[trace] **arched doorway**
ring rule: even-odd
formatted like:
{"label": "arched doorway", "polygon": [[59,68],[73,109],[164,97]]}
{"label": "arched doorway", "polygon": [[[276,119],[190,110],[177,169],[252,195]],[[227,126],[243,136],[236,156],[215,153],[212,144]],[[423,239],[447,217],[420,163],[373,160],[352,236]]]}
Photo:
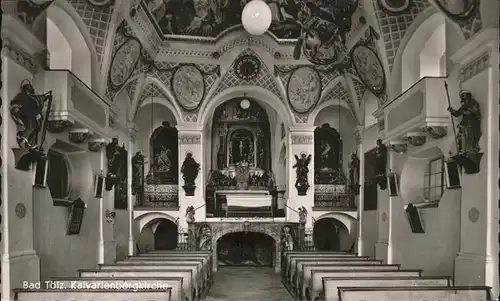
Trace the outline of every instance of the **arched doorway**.
{"label": "arched doorway", "polygon": [[352,239],[346,226],[341,222],[334,218],[323,218],[316,221],[313,228],[313,240],[316,250],[321,251],[348,251],[351,247]]}
{"label": "arched doorway", "polygon": [[[157,225],[152,225],[154,232],[154,250],[175,250],[177,246],[178,238],[177,225],[171,221],[166,219],[160,219]],[[156,226],[156,229],[153,227]]]}
{"label": "arched doorway", "polygon": [[224,235],[217,240],[217,250],[218,266],[239,266],[243,265],[254,266],[273,266],[274,261],[275,243],[274,239],[270,236],[264,233],[248,232],[233,232]]}

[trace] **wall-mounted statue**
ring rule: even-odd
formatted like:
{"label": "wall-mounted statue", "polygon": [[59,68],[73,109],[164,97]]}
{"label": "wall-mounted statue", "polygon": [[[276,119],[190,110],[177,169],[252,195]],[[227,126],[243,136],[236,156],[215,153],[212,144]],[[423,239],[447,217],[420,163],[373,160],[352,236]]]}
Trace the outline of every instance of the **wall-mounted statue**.
{"label": "wall-mounted statue", "polygon": [[184,161],[181,168],[181,172],[183,173],[183,178],[185,182],[185,184],[183,187],[187,196],[194,196],[194,192],[196,187],[195,183],[195,179],[197,178],[199,172],[200,166],[200,164],[196,162],[194,158],[192,158],[192,153],[187,153]]}
{"label": "wall-mounted statue", "polygon": [[351,154],[351,161],[349,164],[349,185],[351,190],[353,191],[354,195],[359,195],[360,186],[359,182],[360,166],[360,161],[356,153]]}
{"label": "wall-mounted statue", "polygon": [[144,166],[147,160],[144,155],[140,152],[136,152],[136,153],[132,158],[132,195],[136,195],[137,200],[139,205],[141,203],[141,199],[144,191]]}
{"label": "wall-mounted statue", "polygon": [[[48,101],[47,114],[50,110],[52,99],[52,90],[42,95],[37,95],[31,83],[26,79],[21,82],[21,92],[16,95],[10,103],[10,113],[12,118],[16,124],[18,132],[16,138],[20,149],[13,149],[16,162],[16,168],[22,170],[30,170],[30,164],[44,156],[41,147],[45,139],[46,125],[42,126],[44,118],[42,114],[45,102]],[[40,141],[38,135],[42,133]]]}
{"label": "wall-mounted statue", "polygon": [[462,117],[462,119],[458,125],[458,133],[456,139],[458,154],[452,158],[457,161],[458,164],[464,168],[466,174],[474,174],[480,172],[480,161],[483,155],[480,151],[479,141],[482,135],[481,126],[481,115],[479,103],[473,98],[471,92],[462,90],[460,93],[460,100],[461,104],[460,108],[456,110],[450,106],[448,109],[453,117]]}
{"label": "wall-mounted statue", "polygon": [[293,251],[294,249],[294,237],[292,233],[294,231],[288,226],[284,226],[282,229],[281,241],[282,245],[282,251]]}
{"label": "wall-mounted statue", "polygon": [[298,195],[302,196],[306,195],[307,191],[310,186],[308,182],[308,174],[309,170],[308,166],[311,160],[311,155],[307,155],[304,153],[302,153],[300,158],[296,155],[295,154],[295,158],[297,162],[293,166],[293,168],[296,168],[296,178],[295,187],[297,188],[298,194]]}
{"label": "wall-mounted statue", "polygon": [[383,144],[381,139],[378,139],[376,143],[375,154],[376,159],[375,160],[375,177],[380,189],[383,190],[387,189],[387,180],[386,176],[387,160],[387,147]]}
{"label": "wall-mounted statue", "polygon": [[188,224],[190,223],[194,223],[195,221],[195,210],[194,206],[189,206],[186,208],[186,212],[185,214],[186,220]]}
{"label": "wall-mounted statue", "polygon": [[307,222],[308,210],[303,206],[298,209],[299,211],[299,223],[304,224],[308,223]]}
{"label": "wall-mounted statue", "polygon": [[106,178],[106,190],[110,191],[116,183],[117,178],[120,171],[121,164],[120,159],[120,150],[118,137],[114,137],[110,143],[106,147],[106,157],[108,161],[107,166],[108,170]]}

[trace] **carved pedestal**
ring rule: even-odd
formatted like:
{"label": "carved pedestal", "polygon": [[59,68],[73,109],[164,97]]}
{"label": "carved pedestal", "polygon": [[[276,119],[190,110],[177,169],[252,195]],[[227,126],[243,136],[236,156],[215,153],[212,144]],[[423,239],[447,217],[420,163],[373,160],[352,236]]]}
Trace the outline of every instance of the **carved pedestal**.
{"label": "carved pedestal", "polygon": [[484,153],[480,153],[468,152],[466,153],[458,154],[452,157],[452,159],[456,161],[459,166],[464,169],[465,174],[475,174],[479,173],[480,169],[480,162]]}
{"label": "carved pedestal", "polygon": [[307,183],[302,184],[304,185],[296,185],[297,193],[300,196],[306,196],[307,194],[307,190],[309,189],[310,185]]}
{"label": "carved pedestal", "polygon": [[197,186],[193,184],[187,184],[183,186],[182,186],[185,192],[186,196],[194,196],[195,194],[195,190]]}
{"label": "carved pedestal", "polygon": [[11,148],[14,154],[15,162],[15,168],[19,170],[25,171],[29,171],[31,168],[32,163],[33,163],[43,158],[44,156],[43,152],[38,149],[15,148]]}
{"label": "carved pedestal", "polygon": [[297,236],[298,250],[305,251],[305,223],[299,223],[298,226]]}

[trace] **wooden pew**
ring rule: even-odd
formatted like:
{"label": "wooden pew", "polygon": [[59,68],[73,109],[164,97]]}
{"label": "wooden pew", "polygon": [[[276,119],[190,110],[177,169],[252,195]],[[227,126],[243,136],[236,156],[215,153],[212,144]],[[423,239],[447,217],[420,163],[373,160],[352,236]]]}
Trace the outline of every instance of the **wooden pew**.
{"label": "wooden pew", "polygon": [[140,257],[138,256],[133,256],[129,257],[124,261],[119,261],[115,263],[120,264],[123,262],[157,262],[173,260],[193,260],[197,259],[202,260],[205,270],[209,277],[209,281],[213,280],[212,279],[212,259],[211,255],[205,254],[166,254],[162,256],[154,256],[148,257],[144,256]]}
{"label": "wooden pew", "polygon": [[330,260],[349,260],[352,258],[356,258],[353,260],[367,260],[370,258],[366,257],[338,257],[335,255],[323,255],[313,256],[315,255],[299,256],[293,255],[291,256],[290,257],[290,261],[287,265],[287,269],[285,275],[285,277],[287,281],[287,283],[291,284],[296,280],[292,278],[294,277],[292,276],[296,274],[296,268],[297,260],[307,259],[309,258],[313,259]]}
{"label": "wooden pew", "polygon": [[183,291],[182,287],[183,283],[183,277],[133,278],[88,278],[66,277],[56,277],[50,279],[60,285],[60,286],[71,289],[83,289],[81,288],[95,289],[95,287],[101,287],[105,285],[108,287],[116,286],[120,285],[120,289],[127,288],[138,289],[136,290],[141,291],[145,288],[170,288],[171,292],[170,301],[184,301],[187,296],[183,296]]}
{"label": "wooden pew", "polygon": [[338,291],[338,287],[400,287],[398,286],[407,287],[416,286],[439,287],[445,287],[450,286],[451,282],[449,277],[392,277],[367,277],[345,278],[332,278],[334,277],[323,278],[323,286],[324,300],[333,301],[340,301]]}
{"label": "wooden pew", "polygon": [[380,270],[355,269],[339,270],[335,267],[332,267],[320,269],[311,269],[311,279],[304,291],[305,299],[308,300],[316,300],[317,297],[323,294],[323,279],[331,277],[343,277],[347,278],[360,277],[420,277],[422,272],[421,270],[400,270],[398,265],[383,265],[386,269]]}
{"label": "wooden pew", "polygon": [[184,251],[172,250],[170,251],[167,250],[163,251],[152,251],[144,253],[140,253],[136,255],[142,257],[147,257],[162,256],[176,254],[205,254],[212,255],[212,251]]}
{"label": "wooden pew", "polygon": [[170,265],[180,263],[200,263],[200,273],[202,273],[203,277],[202,281],[204,286],[210,284],[211,279],[212,275],[212,270],[210,265],[209,267],[209,263],[206,258],[178,257],[171,258],[167,258],[160,260],[133,260],[119,261],[115,262],[115,265],[142,265],[147,267],[152,266],[161,266]]}
{"label": "wooden pew", "polygon": [[193,268],[185,267],[183,268],[173,268],[158,270],[87,270],[85,269],[79,270],[79,277],[82,278],[144,278],[171,277],[183,277],[183,295],[187,297],[187,300],[192,301],[197,300],[197,298],[201,293],[193,277]]}
{"label": "wooden pew", "polygon": [[[329,263],[325,264],[303,263],[302,279],[301,284],[302,284],[301,291],[300,295],[304,298],[307,290],[311,286],[312,280],[312,271],[338,271],[338,265]],[[385,267],[382,271],[396,271],[400,269],[400,265],[382,265]]]}
{"label": "wooden pew", "polygon": [[369,258],[367,257],[357,256],[357,254],[346,253],[338,252],[316,252],[296,251],[286,251],[282,253],[282,272],[285,276],[288,270],[290,262],[291,262],[291,258],[296,257],[304,257],[308,256],[319,257],[352,257]]}
{"label": "wooden pew", "polygon": [[161,264],[138,264],[132,263],[128,264],[98,265],[100,270],[159,270],[183,268],[193,268],[193,275],[192,279],[194,284],[196,285],[200,292],[206,287],[207,280],[205,275],[202,270],[203,268],[200,261],[191,261],[193,262],[185,261],[180,262],[174,261],[170,261],[166,262],[162,262]]}
{"label": "wooden pew", "polygon": [[491,300],[490,287],[480,286],[458,287],[451,286],[450,287],[413,286],[415,287],[340,287],[338,291],[341,301],[375,300],[396,301],[407,300],[447,301],[484,301]]}
{"label": "wooden pew", "polygon": [[382,260],[330,260],[316,259],[311,258],[305,259],[297,260],[297,264],[295,276],[295,282],[292,284],[295,290],[296,295],[300,295],[302,288],[305,284],[309,282],[310,277],[309,277],[303,273],[304,269],[303,270],[304,265],[310,265],[325,266],[323,265],[332,266],[338,266],[361,265],[369,265],[369,266],[382,264]]}
{"label": "wooden pew", "polygon": [[320,251],[285,251],[281,253],[282,259],[282,263],[281,261],[282,269],[281,268],[283,274],[287,269],[287,265],[290,261],[290,258],[296,256],[322,256],[327,255],[331,256],[335,255],[337,257],[361,257],[356,254],[342,252]]}
{"label": "wooden pew", "polygon": [[170,300],[170,289],[156,290],[139,290],[141,291],[118,289],[114,290],[110,289],[96,289],[78,290],[56,289],[42,289],[38,290],[18,289],[14,289],[14,300],[19,301],[51,301],[55,300],[60,301],[86,301],[90,300],[95,301],[109,301],[113,300],[128,301],[141,301],[164,300]]}

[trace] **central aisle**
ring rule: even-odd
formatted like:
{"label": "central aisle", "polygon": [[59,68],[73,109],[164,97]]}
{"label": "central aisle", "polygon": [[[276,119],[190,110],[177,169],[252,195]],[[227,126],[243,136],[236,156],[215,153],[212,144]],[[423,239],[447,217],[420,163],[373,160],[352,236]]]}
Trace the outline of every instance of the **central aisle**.
{"label": "central aisle", "polygon": [[269,267],[256,267],[246,266],[244,267],[220,267],[214,276],[214,280],[207,297],[204,299],[207,301],[225,300],[238,301],[251,301],[255,300],[270,301],[292,301],[293,299],[281,282],[280,274],[275,272]]}

